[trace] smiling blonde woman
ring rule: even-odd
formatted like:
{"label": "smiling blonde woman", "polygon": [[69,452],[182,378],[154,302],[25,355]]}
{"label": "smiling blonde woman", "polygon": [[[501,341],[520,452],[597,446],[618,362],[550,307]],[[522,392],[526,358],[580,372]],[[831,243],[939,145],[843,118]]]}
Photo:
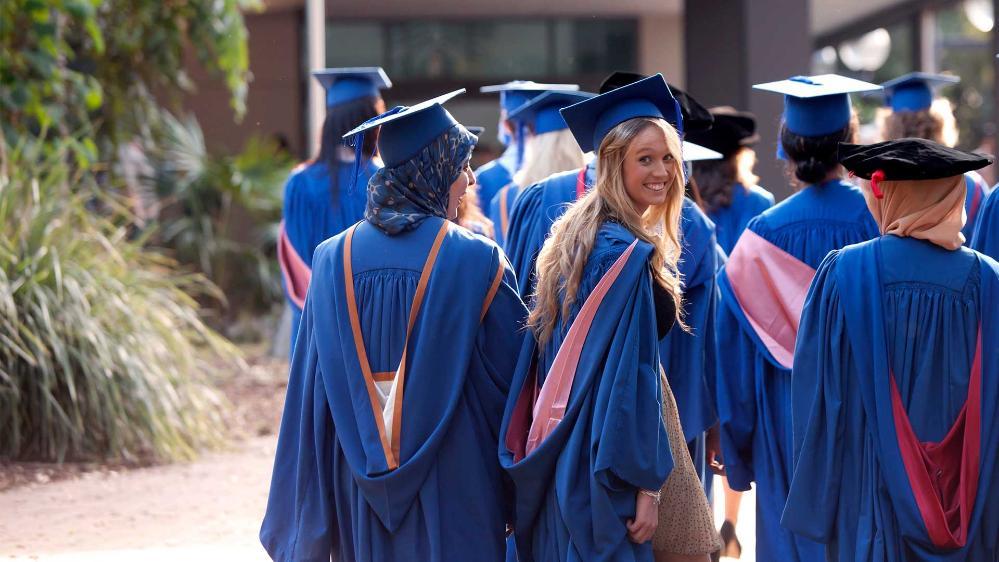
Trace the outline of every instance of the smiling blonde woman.
{"label": "smiling blonde woman", "polygon": [[[660,558],[651,544],[662,516],[659,504],[668,477],[701,501],[695,509],[704,513],[684,513],[682,519],[711,520],[707,504],[685,449],[674,402],[659,365],[658,340],[680,320],[680,281],[676,266],[680,250],[678,233],[684,183],[680,137],[671,122],[679,124],[679,110],[661,74],[563,109],[563,115],[583,151],[597,150],[597,184],[559,219],[538,258],[535,306],[527,321],[531,333],[525,342],[501,431],[501,460],[516,485],[516,513],[534,515],[515,520],[515,539],[521,559],[622,559],[651,561]],[[704,529],[702,558],[718,546],[710,522]],[[690,536],[684,533],[676,553],[689,554]],[[662,508],[676,510],[673,498]],[[671,435],[681,446],[671,451]],[[671,478],[685,472],[691,478]]]}

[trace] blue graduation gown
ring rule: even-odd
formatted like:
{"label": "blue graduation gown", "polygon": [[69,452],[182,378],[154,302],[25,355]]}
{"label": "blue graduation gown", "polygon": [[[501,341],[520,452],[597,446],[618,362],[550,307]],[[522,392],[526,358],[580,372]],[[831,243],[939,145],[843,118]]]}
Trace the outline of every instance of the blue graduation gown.
{"label": "blue graduation gown", "polygon": [[512,182],[501,188],[490,201],[487,216],[493,223],[495,231],[495,239],[498,245],[502,248],[506,249],[506,235],[509,229],[511,212],[521,190],[515,183]]}
{"label": "blue graduation gown", "polygon": [[600,230],[584,270],[578,298],[569,317],[561,319],[552,340],[539,349],[533,336],[527,336],[519,359],[500,433],[500,459],[515,483],[515,537],[520,562],[584,560],[629,561],[652,561],[651,544],[635,544],[627,538],[626,520],[633,517],[638,488],[658,490],[674,466],[661,416],[661,397],[652,280],[647,260],[653,248],[640,241],[598,309],[583,346],[564,417],[546,439],[523,460],[516,454],[522,447],[524,421],[518,414],[530,415],[531,408],[518,409],[524,391],[528,406],[533,389],[531,374],[536,373],[541,384],[566,333],[561,329],[570,325],[597,282],[635,239],[625,228],[608,222]]}
{"label": "blue graduation gown", "polygon": [[983,204],[979,212],[978,223],[970,243],[972,248],[993,258],[999,260],[999,194],[999,189],[993,189]]}
{"label": "blue graduation gown", "polygon": [[[294,171],[286,182],[283,204],[283,218],[285,231],[292,247],[306,265],[311,269],[315,247],[330,237],[336,235],[363,218],[366,205],[367,181],[379,168],[370,160],[359,168],[356,184],[352,187],[353,163],[342,163],[336,167],[337,179],[336,190],[332,191],[329,166],[322,162],[316,162]],[[291,349],[293,353],[302,311],[289,297],[292,314]],[[288,297],[288,288],[285,284],[285,292]]]}
{"label": "blue graduation gown", "polygon": [[[392,470],[381,434],[381,411],[375,412],[352,333],[343,260],[345,233],[332,238],[317,249],[299,343],[294,354],[267,509],[260,533],[261,542],[274,560],[316,560],[403,561],[504,560],[505,525],[509,520],[508,486],[496,455],[499,425],[523,334],[518,330],[526,317],[513,274],[495,243],[453,225],[443,239],[410,340],[398,438],[398,467]],[[397,367],[404,346],[408,315],[424,262],[443,221],[429,218],[414,231],[390,238],[363,221],[353,237],[352,268],[360,330],[373,373],[390,372]]]}
{"label": "blue graduation gown", "polygon": [[966,241],[970,242],[979,222],[983,204],[990,192],[990,188],[985,182],[981,175],[974,171],[971,171],[964,174],[967,190],[965,207],[967,218],[966,225],[961,229]]}
{"label": "blue graduation gown", "polygon": [[[718,364],[717,403],[724,463],[730,486],[736,490],[749,490],[751,482],[756,481],[757,513],[757,555],[759,560],[806,561],[821,559],[821,549],[816,543],[793,536],[779,524],[791,476],[791,372],[772,355],[746,319],[727,273],[727,264],[718,277],[722,303],[718,310],[716,347]],[[753,233],[809,267],[816,268],[829,251],[878,236],[878,230],[859,189],[845,182],[833,181],[821,185],[809,186],[751,220],[743,237]],[[738,243],[729,261],[739,253]]]}
{"label": "blue graduation gown", "polygon": [[475,174],[480,204],[483,213],[488,215],[490,203],[500,189],[512,182],[516,164],[516,153],[517,149],[515,144],[511,144],[500,157],[482,165],[475,170]]}
{"label": "blue graduation gown", "polygon": [[[950,251],[917,239],[887,236],[830,253],[819,269],[804,308],[793,370],[794,477],[782,523],[791,530],[826,544],[828,561],[982,561],[999,559],[999,365],[999,264],[966,248]],[[923,473],[929,486],[916,485],[919,463],[908,464],[904,454],[947,438],[968,400],[963,419],[941,450],[946,459]],[[969,389],[980,325],[981,335],[980,407],[975,407]],[[963,547],[946,546],[939,539],[959,530],[963,505],[967,538]],[[935,499],[954,517],[951,521],[924,515]],[[919,446],[907,446],[898,425],[907,417]],[[962,499],[959,487],[971,484],[978,490]],[[966,472],[964,482],[953,478],[955,466]],[[961,461],[976,448],[979,456],[972,462]],[[970,423],[980,422],[977,439]],[[918,496],[930,500],[920,507]]]}
{"label": "blue graduation gown", "polygon": [[[716,421],[713,386],[715,375],[714,351],[713,347],[715,314],[719,297],[715,277],[724,259],[717,249],[713,222],[691,201],[685,198],[681,214],[681,234],[682,252],[679,270],[683,279],[685,321],[690,329],[689,333],[678,328],[670,331],[660,344],[660,358],[675,397],[685,437],[694,450],[694,464],[707,487],[712,480],[708,474],[703,452],[704,443],[703,432]],[[506,250],[521,283],[522,295],[526,301],[534,289],[534,269],[537,256],[554,223],[576,199],[580,188],[578,184],[580,169],[553,175],[523,190],[516,200],[511,217]],[[596,167],[591,163],[586,168],[584,189],[595,184]]]}
{"label": "blue graduation gown", "polygon": [[750,220],[775,204],[774,196],[764,188],[755,185],[748,188],[737,183],[733,187],[732,200],[729,206],[715,209],[707,214],[715,225],[718,243],[726,254],[730,253],[736,242]]}
{"label": "blue graduation gown", "polygon": [[[580,169],[555,174],[522,190],[515,201],[510,216],[510,223],[507,234],[507,241],[504,247],[516,272],[520,285],[522,297],[526,301],[535,289],[534,266],[538,255],[555,221],[562,216],[571,204],[577,200]],[[596,166],[592,163],[586,167],[584,191],[587,186],[596,185]]]}
{"label": "blue graduation gown", "polygon": [[660,342],[660,358],[675,398],[685,438],[693,452],[693,462],[706,491],[710,495],[712,475],[708,470],[705,457],[705,433],[717,420],[715,405],[715,384],[717,365],[714,346],[716,335],[715,325],[720,294],[716,280],[725,258],[716,241],[715,226],[693,201],[685,197],[681,214],[681,240],[682,248],[679,269],[682,278],[684,318],[690,332],[677,328],[670,331]]}

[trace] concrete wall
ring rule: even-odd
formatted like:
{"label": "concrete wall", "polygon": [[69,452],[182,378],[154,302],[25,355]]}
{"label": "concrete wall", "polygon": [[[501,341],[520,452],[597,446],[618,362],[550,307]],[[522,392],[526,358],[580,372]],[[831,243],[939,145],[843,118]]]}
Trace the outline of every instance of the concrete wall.
{"label": "concrete wall", "polygon": [[813,41],[809,32],[809,7],[807,3],[782,0],[698,0],[686,2],[685,29],[687,89],[705,105],[732,105],[756,114],[761,139],[756,148],[758,159],[756,173],[761,177],[760,184],[782,199],[792,192],[784,172],[784,164],[775,157],[778,128],[782,111],[782,99],[780,95],[752,90],[752,84],[782,79],[797,74],[808,74]]}
{"label": "concrete wall", "polygon": [[235,123],[235,115],[229,104],[229,92],[222,81],[208,75],[194,64],[190,65],[192,77],[197,88],[196,92],[185,99],[185,107],[195,114],[203,130],[210,149],[229,152],[239,151],[250,137],[256,135],[268,136],[281,135],[287,139],[293,153],[301,157],[305,145],[303,115],[304,91],[303,85],[304,63],[301,59],[301,12],[293,10],[246,16],[249,38],[249,52],[250,70],[253,77],[248,90],[246,115],[240,123]]}
{"label": "concrete wall", "polygon": [[672,14],[668,15],[644,15],[639,20],[639,71],[646,74],[662,73],[670,83],[682,87],[686,85],[684,46],[684,23],[682,14]]}

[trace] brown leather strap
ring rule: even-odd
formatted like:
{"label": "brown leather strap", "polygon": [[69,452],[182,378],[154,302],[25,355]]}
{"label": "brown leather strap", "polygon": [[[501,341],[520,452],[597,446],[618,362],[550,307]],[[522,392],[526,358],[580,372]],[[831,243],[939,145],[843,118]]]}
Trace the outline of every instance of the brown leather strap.
{"label": "brown leather strap", "polygon": [[508,230],[508,219],[507,198],[507,194],[511,186],[508,185],[501,189],[499,193],[500,226],[502,235],[505,241]]}
{"label": "brown leather strap", "polygon": [[394,377],[394,373],[372,373],[363,340],[359,319],[354,288],[351,261],[352,238],[357,225],[349,230],[346,237],[344,255],[345,286],[347,294],[348,310],[357,355],[361,367],[383,449],[389,469],[396,469],[399,464],[402,406],[405,383],[408,345],[412,329],[419,313],[433,267],[450,224],[449,220],[443,222],[423,267],[411,308],[406,330],[405,343],[398,371],[398,377],[393,416],[393,427],[391,443],[389,442],[374,381],[389,381]]}
{"label": "brown leather strap", "polygon": [[358,225],[356,224],[347,231],[344,250],[344,282],[346,291],[348,311],[357,356],[362,372],[374,416],[376,426],[389,469],[398,468],[398,463],[390,446],[384,424],[374,379],[363,342],[360,326],[353,281],[351,252],[353,235]]}
{"label": "brown leather strap", "polygon": [[425,263],[414,297],[407,326],[405,345],[401,357],[397,384],[396,401],[393,417],[392,450],[398,460],[401,438],[402,407],[406,373],[408,346],[410,335],[423,300],[432,269],[451,221],[444,221],[439,231]]}
{"label": "brown leather strap", "polygon": [[503,261],[501,259],[490,287],[483,302],[480,314],[480,323],[482,322],[500,286],[503,277],[504,267]]}

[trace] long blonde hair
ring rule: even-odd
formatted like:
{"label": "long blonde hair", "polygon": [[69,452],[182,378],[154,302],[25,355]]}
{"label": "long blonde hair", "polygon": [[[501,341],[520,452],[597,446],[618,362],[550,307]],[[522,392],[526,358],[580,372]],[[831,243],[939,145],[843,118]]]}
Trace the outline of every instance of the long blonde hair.
{"label": "long blonde hair", "polygon": [[584,156],[568,128],[556,131],[543,133],[529,137],[525,146],[524,161],[522,167],[514,176],[514,183],[521,188],[525,188],[554,174],[581,168],[584,164]]}
{"label": "long blonde hair", "polygon": [[[551,337],[559,317],[566,318],[577,296],[585,264],[594,246],[597,234],[603,223],[610,220],[620,223],[639,239],[651,244],[654,248],[650,261],[653,278],[673,297],[679,322],[681,307],[681,281],[677,266],[680,254],[679,227],[684,191],[681,142],[675,129],[664,120],[651,118],[634,118],[619,124],[606,135],[597,151],[598,175],[595,187],[569,208],[567,212],[553,224],[551,235],[540,250],[535,269],[537,280],[533,307],[527,322],[539,343],[544,344]],[[673,157],[673,178],[664,204],[651,206],[640,216],[626,190],[623,177],[623,166],[632,141],[649,126],[659,127],[664,133],[669,150]]]}

